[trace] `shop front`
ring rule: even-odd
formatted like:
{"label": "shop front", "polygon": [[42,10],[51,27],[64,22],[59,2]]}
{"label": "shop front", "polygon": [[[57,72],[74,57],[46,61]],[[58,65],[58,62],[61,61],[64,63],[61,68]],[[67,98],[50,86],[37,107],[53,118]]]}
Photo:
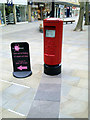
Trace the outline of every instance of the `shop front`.
{"label": "shop front", "polygon": [[5,4],[6,17],[6,24],[14,24],[14,17],[13,8],[13,4],[7,4],[9,3]]}
{"label": "shop front", "polygon": [[41,20],[45,19],[45,3],[38,3],[38,12],[39,10],[38,15],[38,19]]}
{"label": "shop front", "polygon": [[15,11],[14,9],[16,20],[16,22],[24,22],[28,20],[28,16],[27,5],[27,0],[13,0],[13,4],[15,5]]}
{"label": "shop front", "polygon": [[74,16],[78,16],[79,14],[79,12],[80,8],[78,7],[74,7],[73,5],[72,10],[72,15]]}
{"label": "shop front", "polygon": [[23,22],[28,21],[28,19],[27,6],[25,5],[16,5],[16,16],[17,22]]}
{"label": "shop front", "polygon": [[5,6],[6,0],[0,0],[0,25],[6,24],[5,23]]}
{"label": "shop front", "polygon": [[3,4],[0,4],[0,25],[5,23],[4,16],[4,8]]}
{"label": "shop front", "polygon": [[37,4],[33,4],[32,7],[31,17],[32,21],[37,21],[38,19],[38,5]]}

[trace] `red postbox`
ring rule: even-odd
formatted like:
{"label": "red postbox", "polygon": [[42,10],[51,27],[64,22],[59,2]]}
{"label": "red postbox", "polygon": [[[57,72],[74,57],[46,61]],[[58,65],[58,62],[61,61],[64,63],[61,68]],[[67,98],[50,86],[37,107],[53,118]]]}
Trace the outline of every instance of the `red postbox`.
{"label": "red postbox", "polygon": [[63,25],[63,21],[61,19],[57,18],[47,18],[46,20],[45,18],[43,23],[44,29],[44,73],[50,75],[57,75],[61,73],[61,60],[62,56],[61,58],[62,54],[62,41]]}

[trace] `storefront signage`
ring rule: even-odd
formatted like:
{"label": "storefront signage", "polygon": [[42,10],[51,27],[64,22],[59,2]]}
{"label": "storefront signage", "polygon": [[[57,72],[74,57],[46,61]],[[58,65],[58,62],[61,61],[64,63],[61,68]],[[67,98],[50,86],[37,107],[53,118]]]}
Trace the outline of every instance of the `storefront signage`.
{"label": "storefront signage", "polygon": [[7,5],[9,6],[13,6],[13,1],[11,0],[7,0]]}
{"label": "storefront signage", "polygon": [[32,8],[38,8],[38,5],[32,5]]}
{"label": "storefront signage", "polygon": [[58,7],[63,9],[64,7],[64,5],[58,5],[60,6]]}
{"label": "storefront signage", "polygon": [[55,4],[55,7],[59,7],[59,5],[57,4]]}
{"label": "storefront signage", "polygon": [[13,4],[22,5],[27,5],[27,0],[13,0]]}
{"label": "storefront signage", "polygon": [[41,7],[44,8],[45,6],[45,4],[43,3],[39,3],[38,7],[39,6],[40,9]]}
{"label": "storefront signage", "polygon": [[0,0],[0,3],[7,3],[7,0]]}
{"label": "storefront signage", "polygon": [[[21,77],[19,76],[24,77],[26,76],[22,76],[24,75],[26,75],[24,73],[30,73],[31,74],[30,62],[29,51],[29,44],[25,42],[21,42],[23,43],[12,43],[11,46],[12,55],[13,65],[14,76],[17,77]],[[22,75],[22,71],[23,72],[23,75]]]}

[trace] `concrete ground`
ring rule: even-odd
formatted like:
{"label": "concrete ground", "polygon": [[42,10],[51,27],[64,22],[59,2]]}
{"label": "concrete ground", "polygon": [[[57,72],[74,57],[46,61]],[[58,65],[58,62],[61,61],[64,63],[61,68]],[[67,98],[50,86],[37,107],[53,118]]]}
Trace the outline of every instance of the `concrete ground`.
{"label": "concrete ground", "polygon": [[[84,25],[84,31],[80,32],[76,32],[72,30],[76,27],[76,23],[64,25],[63,36],[63,41],[62,62],[62,72],[60,75],[54,76],[49,76],[44,74],[43,71],[43,34],[39,32],[39,25],[41,22],[40,20],[39,22],[35,22],[23,24],[13,25],[4,26],[0,28],[0,36],[2,36],[2,39],[0,41],[0,50],[1,48],[0,57],[1,68],[0,73],[0,95],[2,99],[0,99],[0,116],[4,118],[27,118],[25,117],[32,118],[87,118],[88,116],[88,27]],[[12,63],[11,50],[10,46],[12,42],[22,42],[25,41],[29,43],[30,47],[31,68],[33,73],[32,76],[28,77],[24,79],[20,79],[13,77],[12,73],[13,69]]]}

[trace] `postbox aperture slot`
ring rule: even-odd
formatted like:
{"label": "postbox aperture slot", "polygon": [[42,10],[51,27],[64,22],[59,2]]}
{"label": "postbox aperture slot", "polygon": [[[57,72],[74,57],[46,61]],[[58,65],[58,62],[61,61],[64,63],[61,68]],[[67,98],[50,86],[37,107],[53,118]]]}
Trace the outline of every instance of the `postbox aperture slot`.
{"label": "postbox aperture slot", "polygon": [[45,29],[45,37],[54,38],[55,38],[55,34],[56,30],[55,31],[56,27],[54,26],[46,26]]}

